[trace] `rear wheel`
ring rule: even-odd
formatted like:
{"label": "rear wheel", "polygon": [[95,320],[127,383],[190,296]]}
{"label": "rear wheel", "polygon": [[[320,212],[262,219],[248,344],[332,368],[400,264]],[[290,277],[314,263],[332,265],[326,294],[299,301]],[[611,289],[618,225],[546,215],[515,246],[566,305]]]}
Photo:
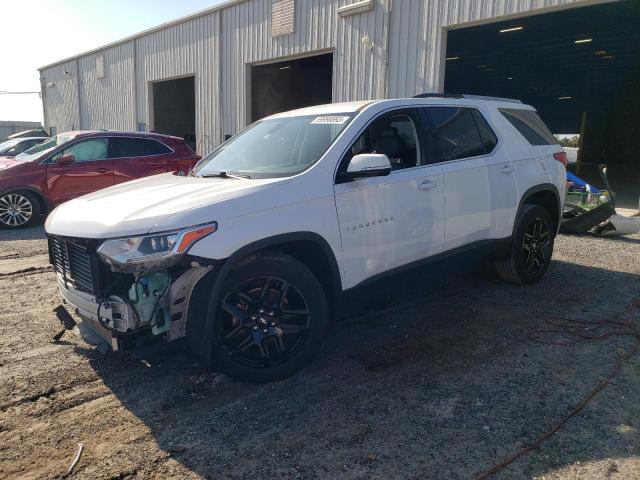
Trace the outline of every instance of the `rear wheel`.
{"label": "rear wheel", "polygon": [[532,284],[538,281],[545,273],[550,263],[553,250],[555,232],[550,214],[543,207],[536,205],[524,205],[521,213],[518,218],[510,250],[506,258],[496,261],[496,269],[499,276],[506,281],[519,284]]}
{"label": "rear wheel", "polygon": [[224,283],[216,313],[212,351],[214,364],[230,376],[238,380],[261,383],[285,378],[300,370],[319,350],[326,334],[329,321],[329,309],[324,291],[320,283],[307,267],[290,256],[274,252],[262,254],[234,269]]}
{"label": "rear wheel", "polygon": [[35,196],[27,192],[9,192],[0,196],[0,227],[12,229],[30,226],[38,217],[40,213],[39,203]]}

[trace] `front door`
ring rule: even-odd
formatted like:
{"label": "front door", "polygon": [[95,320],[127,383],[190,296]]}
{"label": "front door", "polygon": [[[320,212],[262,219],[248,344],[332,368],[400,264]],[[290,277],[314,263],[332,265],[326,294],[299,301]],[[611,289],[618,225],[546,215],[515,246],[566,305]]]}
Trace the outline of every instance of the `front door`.
{"label": "front door", "polygon": [[[85,140],[81,140],[71,145],[52,157],[46,167],[48,196],[53,204],[59,204],[63,202],[94,191],[114,185],[113,161],[109,156],[109,146],[107,138],[91,138]],[[75,158],[72,163],[64,165],[58,165],[55,160],[62,155],[67,156],[71,155]]]}
{"label": "front door", "polygon": [[359,179],[335,184],[335,197],[341,233],[346,280],[346,288],[352,287],[375,275],[439,253],[443,247],[444,228],[443,217],[443,182],[441,166],[429,164],[427,150],[422,138],[420,120],[413,109],[403,109],[384,114],[373,121],[351,147],[340,167],[345,170],[352,156],[361,153],[385,153],[392,163],[392,171],[388,176]]}

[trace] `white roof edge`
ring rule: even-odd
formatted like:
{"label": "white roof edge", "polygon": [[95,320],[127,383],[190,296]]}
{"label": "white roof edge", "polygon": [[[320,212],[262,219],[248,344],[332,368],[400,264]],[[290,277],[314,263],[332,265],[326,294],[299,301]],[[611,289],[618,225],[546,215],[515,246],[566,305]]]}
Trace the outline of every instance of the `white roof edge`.
{"label": "white roof edge", "polygon": [[354,113],[373,103],[379,102],[379,100],[360,100],[362,101],[342,102],[316,105],[287,111],[274,114],[266,117],[260,120],[292,117],[310,115],[327,115],[343,113]]}
{"label": "white roof edge", "polygon": [[169,21],[115,41],[106,44],[54,62],[38,68],[37,70],[41,72],[46,69],[76,60],[85,56],[92,54],[130,42],[140,38],[146,35],[160,31],[217,11],[223,10],[234,5],[248,1],[249,0],[226,0],[219,4],[193,13],[174,20]]}

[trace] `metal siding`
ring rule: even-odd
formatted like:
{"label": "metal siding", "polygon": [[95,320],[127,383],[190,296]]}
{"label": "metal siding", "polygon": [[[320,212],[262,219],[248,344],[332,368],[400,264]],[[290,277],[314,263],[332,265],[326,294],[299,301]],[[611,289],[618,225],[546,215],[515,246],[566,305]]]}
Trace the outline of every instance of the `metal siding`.
{"label": "metal siding", "polygon": [[[250,88],[250,64],[304,54],[325,53],[332,50],[334,55],[333,76],[333,102],[384,97],[384,77],[386,56],[383,47],[384,43],[385,11],[383,0],[376,0],[374,11],[342,18],[338,17],[337,10],[340,6],[353,3],[349,0],[297,0],[295,6],[294,34],[271,37],[271,0],[254,0],[230,6],[221,11],[223,22],[222,40],[223,52],[221,61],[223,76],[223,91],[224,133],[233,134],[245,126],[248,121],[248,104]],[[373,43],[373,49],[369,50],[362,44],[362,38],[366,34]]]}
{"label": "metal siding", "polygon": [[[135,96],[133,79],[134,75],[134,52],[133,43],[131,42],[79,58],[80,80],[81,129],[116,129],[135,130]],[[104,57],[104,78],[98,78],[96,68],[96,59],[100,56]]]}
{"label": "metal siding", "polygon": [[221,132],[216,117],[216,111],[219,107],[219,91],[218,87],[219,63],[215,61],[217,55],[218,29],[218,12],[213,12],[145,36],[136,40],[137,105],[138,117],[137,122],[147,123],[151,128],[149,111],[151,82],[187,76],[195,76],[196,131],[198,153],[206,153],[221,141]]}
{"label": "metal siding", "polygon": [[[45,125],[48,130],[52,126],[56,127],[59,133],[80,128],[77,77],[77,63],[75,60],[66,63],[57,65],[41,72],[42,77],[43,99],[46,103],[45,114]],[[50,87],[46,86],[51,83],[55,84]]]}

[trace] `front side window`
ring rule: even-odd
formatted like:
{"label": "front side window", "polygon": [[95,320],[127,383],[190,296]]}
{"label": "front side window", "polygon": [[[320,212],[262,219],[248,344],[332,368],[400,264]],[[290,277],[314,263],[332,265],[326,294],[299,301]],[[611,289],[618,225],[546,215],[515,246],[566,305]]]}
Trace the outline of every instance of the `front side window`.
{"label": "front side window", "polygon": [[192,173],[197,176],[207,176],[218,175],[222,172],[253,178],[275,178],[292,176],[305,170],[319,160],[351,119],[351,116],[342,114],[332,114],[269,119],[257,122],[219,147],[200,161]]}
{"label": "front side window", "polygon": [[[365,131],[358,138],[351,147],[347,156],[347,163],[353,156],[364,153],[372,153],[385,154],[389,159],[393,170],[415,167],[422,164],[419,139],[415,122],[410,114],[403,112],[393,112],[382,116],[374,120]],[[341,168],[347,168],[345,163]]]}
{"label": "front side window", "polygon": [[74,135],[69,135],[61,134],[47,139],[44,138],[36,145],[26,150],[17,156],[16,159],[22,161],[27,161],[34,160],[44,155],[74,138]]}
{"label": "front side window", "polygon": [[164,154],[171,153],[171,149],[156,140],[140,138],[126,137],[112,137],[110,139],[112,151],[115,158],[123,158],[140,157],[160,155]]}
{"label": "front side window", "polygon": [[428,107],[426,110],[429,118],[436,146],[439,151],[440,161],[448,161],[478,156],[486,153],[483,139],[477,127],[472,108],[448,107]]}
{"label": "front side window", "polygon": [[108,140],[105,138],[96,138],[78,142],[66,148],[60,153],[55,156],[57,157],[63,155],[73,155],[76,163],[79,162],[83,162],[103,160],[108,158]]}
{"label": "front side window", "polygon": [[4,142],[0,143],[0,156],[12,156],[12,152],[16,147],[17,140],[9,140]]}
{"label": "front side window", "polygon": [[520,133],[532,146],[550,145],[554,145],[558,143],[557,139],[553,135],[546,126],[536,111],[532,110],[516,109],[509,109],[501,108],[499,110],[502,114]]}

